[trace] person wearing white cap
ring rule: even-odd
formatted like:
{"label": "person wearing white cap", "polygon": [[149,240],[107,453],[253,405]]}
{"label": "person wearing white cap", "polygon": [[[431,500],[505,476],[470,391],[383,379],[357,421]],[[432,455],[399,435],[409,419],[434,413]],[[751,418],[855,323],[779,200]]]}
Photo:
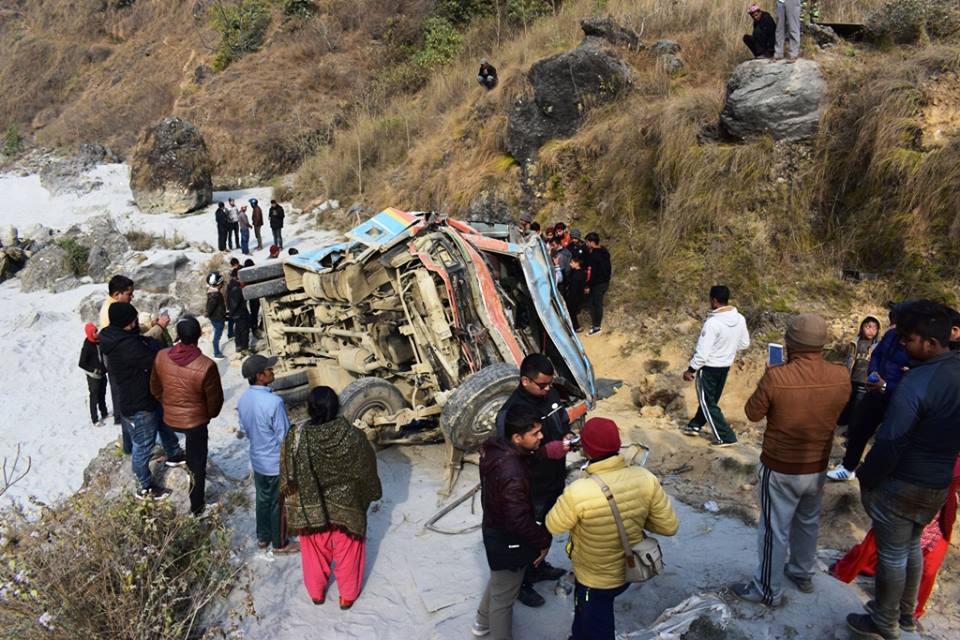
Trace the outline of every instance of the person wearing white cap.
{"label": "person wearing white cap", "polygon": [[748,7],[747,12],[753,21],[753,33],[743,35],[743,42],[748,47],[755,58],[770,58],[774,57],[777,24],[769,13],[762,10],[758,3],[753,3]]}
{"label": "person wearing white cap", "polygon": [[480,60],[480,68],[477,77],[477,81],[488,91],[493,89],[496,85],[498,80],[496,68],[484,58]]}

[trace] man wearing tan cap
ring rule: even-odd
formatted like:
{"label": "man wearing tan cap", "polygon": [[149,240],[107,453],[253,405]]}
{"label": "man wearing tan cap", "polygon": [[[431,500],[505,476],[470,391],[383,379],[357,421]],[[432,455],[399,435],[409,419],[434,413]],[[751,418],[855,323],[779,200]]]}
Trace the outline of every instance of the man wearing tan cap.
{"label": "man wearing tan cap", "polygon": [[837,418],[845,405],[852,386],[845,366],[825,362],[822,352],[827,337],[826,322],[818,314],[800,314],[789,321],[785,335],[788,357],[786,364],[768,368],[745,407],[746,416],[755,423],[767,419],[760,460],[757,488],[761,511],[758,526],[759,567],[752,581],[732,585],[731,590],[741,599],[774,607],[782,603],[782,579],[785,574],[802,593],[812,593],[822,492]]}

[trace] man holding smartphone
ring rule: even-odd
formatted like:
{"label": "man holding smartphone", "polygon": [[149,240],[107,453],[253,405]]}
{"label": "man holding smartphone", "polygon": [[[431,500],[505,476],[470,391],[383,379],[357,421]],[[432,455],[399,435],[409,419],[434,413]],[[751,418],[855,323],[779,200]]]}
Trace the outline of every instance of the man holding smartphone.
{"label": "man holding smartphone", "polygon": [[709,424],[714,440],[713,445],[721,448],[737,444],[737,437],[727,422],[718,404],[729,370],[738,352],[747,348],[751,343],[745,320],[735,307],[729,305],[730,290],[724,285],[714,285],[709,292],[711,311],[703,326],[695,351],[687,370],[682,376],[685,381],[695,381],[698,403],[698,412],[681,431],[685,435],[694,436],[699,435],[704,424]]}

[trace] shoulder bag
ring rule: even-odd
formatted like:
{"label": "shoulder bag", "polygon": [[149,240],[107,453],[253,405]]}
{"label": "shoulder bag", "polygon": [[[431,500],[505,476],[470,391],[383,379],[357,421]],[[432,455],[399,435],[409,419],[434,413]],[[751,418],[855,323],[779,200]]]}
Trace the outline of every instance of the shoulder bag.
{"label": "shoulder bag", "polygon": [[608,501],[614,517],[625,556],[625,580],[629,583],[644,582],[661,573],[663,566],[662,554],[659,543],[655,538],[646,535],[641,541],[631,547],[620,513],[613,495],[608,485],[596,473],[589,476],[598,484]]}

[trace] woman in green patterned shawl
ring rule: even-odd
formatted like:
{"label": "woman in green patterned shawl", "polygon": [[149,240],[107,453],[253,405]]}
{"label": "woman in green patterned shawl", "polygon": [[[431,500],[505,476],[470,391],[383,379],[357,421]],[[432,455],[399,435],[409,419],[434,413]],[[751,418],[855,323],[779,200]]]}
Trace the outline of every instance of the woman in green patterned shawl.
{"label": "woman in green patterned shawl", "polygon": [[329,387],[314,388],[308,400],[309,421],[291,428],[285,437],[281,454],[281,490],[284,497],[288,530],[300,536],[302,567],[306,589],[315,604],[323,604],[332,565],[338,583],[341,609],[348,609],[359,595],[364,571],[367,510],[371,502],[381,498],[381,489],[374,450],[362,432],[337,415],[339,404],[336,393]]}

